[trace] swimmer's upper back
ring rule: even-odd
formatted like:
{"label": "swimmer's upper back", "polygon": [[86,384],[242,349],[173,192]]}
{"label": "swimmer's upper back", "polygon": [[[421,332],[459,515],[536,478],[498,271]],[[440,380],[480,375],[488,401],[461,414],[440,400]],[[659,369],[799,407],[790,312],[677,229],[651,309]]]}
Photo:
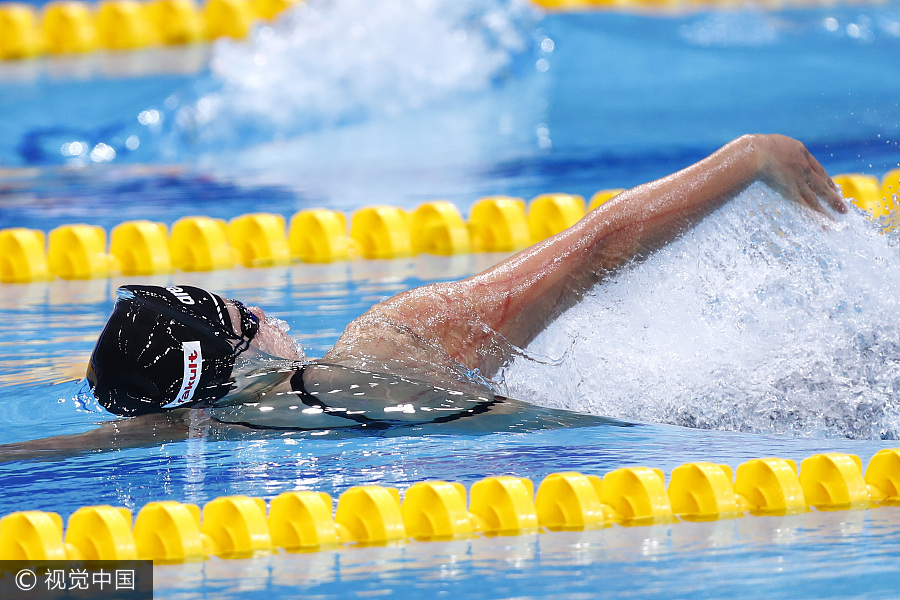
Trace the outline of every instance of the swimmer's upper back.
{"label": "swimmer's upper back", "polygon": [[436,425],[442,429],[461,428],[469,431],[484,430],[502,431],[553,428],[564,426],[612,423],[606,419],[551,409],[545,409],[493,394],[473,386],[447,386],[421,381],[400,375],[383,373],[324,363],[301,365],[291,379],[291,390],[269,393],[252,401],[230,401],[227,397],[209,408],[210,415],[222,422],[269,429],[318,430],[347,428],[386,429],[405,426]]}

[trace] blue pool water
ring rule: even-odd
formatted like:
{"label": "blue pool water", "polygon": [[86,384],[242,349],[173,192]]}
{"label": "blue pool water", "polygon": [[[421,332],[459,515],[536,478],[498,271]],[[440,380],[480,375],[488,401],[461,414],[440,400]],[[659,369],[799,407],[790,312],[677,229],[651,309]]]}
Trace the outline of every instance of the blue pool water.
{"label": "blue pool water", "polygon": [[[251,47],[218,42],[213,72],[195,66],[197,50],[181,61],[158,49],[132,55],[102,55],[0,65],[0,167],[61,166],[69,164],[142,166],[72,172],[49,169],[6,174],[1,226],[25,224],[49,226],[81,219],[108,225],[132,216],[170,221],[194,210],[228,218],[243,210],[256,189],[268,210],[289,214],[307,205],[325,205],[348,209],[379,202],[408,206],[442,197],[466,207],[480,195],[507,194],[528,198],[550,190],[589,195],[601,188],[634,186],[695,161],[730,139],[748,132],[780,132],[802,139],[832,172],[883,173],[897,165],[899,75],[894,68],[900,11],[895,4],[770,12],[748,9],[665,16],[595,13],[499,19],[516,33],[517,45],[468,48],[465,41],[487,38],[483,25],[420,10],[416,19],[390,3],[369,21],[355,3],[344,0],[345,11],[315,17],[301,13]],[[431,80],[420,73],[445,72],[460,60],[477,65],[501,53],[505,66],[467,70]],[[208,125],[197,113],[215,105],[221,116]],[[451,46],[466,27],[471,32],[459,49]],[[249,61],[264,77],[248,82]],[[405,104],[390,101],[400,90],[410,97]],[[357,58],[373,48],[369,63]],[[170,74],[173,64],[189,73]],[[430,51],[428,38],[442,38]],[[339,35],[342,26],[356,35]],[[392,19],[397,29],[383,30]]]}
{"label": "blue pool water", "polygon": [[[884,172],[898,165],[900,10],[895,4],[770,12],[749,9],[664,16],[606,13],[540,16],[499,3],[460,3],[400,12],[392,2],[365,13],[353,2],[335,0],[316,13],[298,11],[251,46],[217,44],[208,70],[203,48],[184,55],[153,50],[128,57],[103,55],[0,66],[0,226],[41,227],[84,221],[109,227],[130,217],[170,222],[189,213],[229,218],[252,209],[283,213],[320,205],[350,210],[379,201],[410,207],[424,200],[448,197],[464,209],[482,194],[591,193],[601,188],[632,186],[686,165],[747,131],[779,131],[803,139],[831,172]],[[0,463],[0,514],[26,509],[53,510],[66,516],[80,506],[105,503],[134,508],[165,498],[200,504],[227,493],[271,498],[285,490],[308,489],[337,494],[356,484],[407,486],[429,478],[472,483],[491,474],[516,474],[536,481],[560,469],[600,474],[622,466],[674,467],[696,459],[736,465],[761,455],[796,459],[827,451],[855,452],[866,462],[879,448],[898,446],[896,292],[900,277],[895,241],[879,235],[857,215],[841,221],[828,233],[755,187],[680,242],[600,289],[562,319],[502,374],[508,393],[532,402],[607,414],[648,424],[626,429],[601,427],[513,434],[336,438],[305,433],[198,439],[48,461]],[[595,597],[715,598],[752,595],[791,598],[893,597],[900,511],[880,509],[722,521],[370,548],[158,567],[157,598],[338,596]],[[110,417],[77,397],[84,364],[124,277],[105,281],[0,285],[0,443],[81,432]],[[460,278],[494,264],[498,255],[314,265],[144,278],[140,281],[196,284],[254,303],[286,321],[311,356],[324,354],[348,322],[379,300],[425,282]]]}

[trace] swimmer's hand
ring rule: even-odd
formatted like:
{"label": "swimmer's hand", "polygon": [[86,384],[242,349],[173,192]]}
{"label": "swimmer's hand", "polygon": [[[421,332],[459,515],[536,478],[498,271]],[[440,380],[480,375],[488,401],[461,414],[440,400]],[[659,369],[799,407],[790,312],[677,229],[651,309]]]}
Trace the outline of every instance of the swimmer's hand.
{"label": "swimmer's hand", "polygon": [[848,207],[837,186],[819,162],[815,159],[801,142],[782,135],[753,135],[745,137],[757,155],[759,179],[773,189],[789,199],[803,203],[819,213],[828,214],[822,203],[826,203],[840,214],[847,213]]}

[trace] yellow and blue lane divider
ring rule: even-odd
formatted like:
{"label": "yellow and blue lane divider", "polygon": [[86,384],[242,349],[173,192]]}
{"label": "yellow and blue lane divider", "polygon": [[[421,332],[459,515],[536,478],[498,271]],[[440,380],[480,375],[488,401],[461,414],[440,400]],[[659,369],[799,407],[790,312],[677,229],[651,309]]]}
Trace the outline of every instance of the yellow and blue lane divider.
{"label": "yellow and blue lane divider", "polygon": [[427,480],[409,486],[402,498],[398,489],[373,485],[353,487],[340,494],[335,511],[329,494],[312,491],[284,492],[270,501],[246,496],[217,497],[202,507],[167,500],[146,504],[133,519],[129,509],[105,505],[80,507],[69,518],[64,532],[60,514],[40,511],[19,511],[0,518],[0,560],[152,560],[161,564],[200,561],[212,556],[235,559],[287,551],[318,551],[350,545],[380,545],[415,541],[439,541],[483,536],[532,534],[544,531],[576,531],[602,528],[730,519],[746,516],[786,515],[811,511],[853,510],[900,504],[900,449],[883,449],[872,457],[864,474],[859,456],[839,453],[816,454],[801,461],[799,476],[795,461],[779,458],[759,458],[744,462],[734,473],[729,465],[699,462],[683,464],[671,471],[667,489],[663,472],[651,467],[623,467],[600,476],[569,472],[552,473],[543,479],[535,494],[533,481],[515,476],[490,476],[466,488],[460,483]]}
{"label": "yellow and blue lane divider", "polygon": [[39,10],[29,4],[10,2],[0,3],[0,60],[24,59],[47,54],[73,54],[104,50],[118,51],[139,49],[155,45],[182,45],[212,40],[222,37],[241,39],[246,37],[256,22],[272,20],[298,0],[206,0],[201,7],[192,0],[103,0],[96,4],[77,0],[54,0]]}
{"label": "yellow and blue lane divider", "polygon": [[[229,221],[203,216],[183,217],[171,225],[145,220],[128,221],[113,227],[109,235],[102,227],[88,224],[62,225],[48,232],[25,228],[0,229],[0,283],[22,283],[52,279],[90,279],[117,275],[136,276],[184,272],[281,265],[296,261],[317,263],[341,261],[359,257],[370,259],[398,258],[423,253],[450,255],[477,252],[506,252],[519,250],[568,228],[593,209],[620,193],[621,189],[598,190],[587,203],[582,196],[562,193],[541,194],[527,203],[523,199],[503,196],[482,197],[471,206],[466,221],[454,204],[443,200],[424,203],[411,211],[385,205],[363,207],[353,213],[348,227],[345,213],[327,209],[299,210],[288,222],[283,215],[269,213],[253,213],[237,216]],[[900,169],[894,169],[880,181],[876,176],[857,174],[838,175],[834,178],[849,198],[876,218],[899,213]]]}
{"label": "yellow and blue lane divider", "polygon": [[[581,196],[565,194],[543,194],[532,200],[527,213],[525,200],[506,197],[484,197],[473,205],[467,223],[455,205],[446,201],[427,202],[410,212],[394,206],[368,206],[354,212],[348,227],[345,213],[326,209],[301,210],[287,222],[283,215],[268,213],[243,214],[228,221],[202,216],[181,217],[170,228],[162,223],[140,220],[124,222],[112,228],[109,237],[102,227],[86,224],[61,225],[49,232],[24,228],[0,229],[0,283],[40,281],[55,277],[66,279],[88,279],[116,275],[148,275],[184,271],[208,271],[236,267],[263,267],[297,262],[332,262],[356,258],[399,258],[421,253],[449,255],[473,252],[497,252],[518,250],[567,228],[585,215],[585,201]],[[594,196],[590,209],[622,190],[606,190]]]}

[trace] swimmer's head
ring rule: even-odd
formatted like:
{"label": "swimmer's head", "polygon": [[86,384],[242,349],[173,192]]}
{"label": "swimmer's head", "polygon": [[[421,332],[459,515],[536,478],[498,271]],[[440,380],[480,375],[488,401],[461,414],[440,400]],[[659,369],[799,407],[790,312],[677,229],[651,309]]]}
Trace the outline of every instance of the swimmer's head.
{"label": "swimmer's head", "polygon": [[239,302],[226,300],[215,294],[191,286],[167,287],[130,285],[119,288],[115,308],[95,347],[88,366],[87,377],[99,402],[109,411],[121,415],[135,415],[213,402],[227,394],[233,385],[232,372],[236,358],[250,347],[260,328],[260,318]]}

